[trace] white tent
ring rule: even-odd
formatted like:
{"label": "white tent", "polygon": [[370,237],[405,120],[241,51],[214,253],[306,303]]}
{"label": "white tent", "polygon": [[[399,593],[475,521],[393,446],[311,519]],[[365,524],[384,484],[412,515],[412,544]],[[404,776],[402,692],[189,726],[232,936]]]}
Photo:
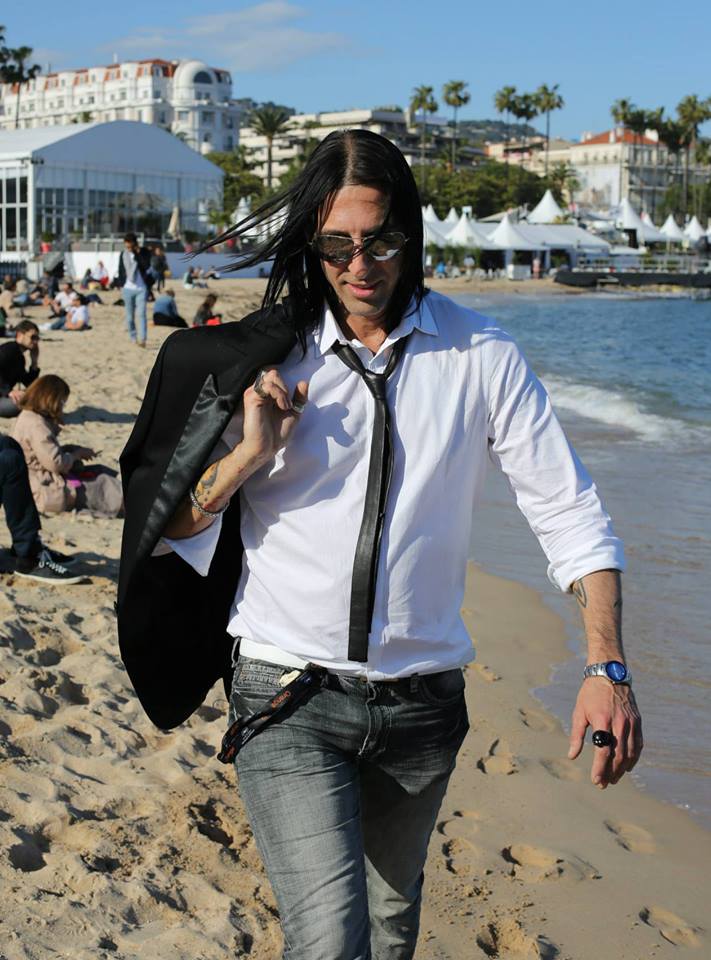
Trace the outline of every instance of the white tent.
{"label": "white tent", "polygon": [[638,239],[642,238],[645,226],[644,222],[634,209],[627,198],[623,198],[620,205],[617,217],[617,224],[624,230],[634,230],[638,232]]}
{"label": "white tent", "polygon": [[648,213],[644,211],[641,216],[644,227],[642,233],[642,239],[647,243],[658,243],[667,242],[667,237],[661,230],[656,227]]}
{"label": "white tent", "polygon": [[428,220],[424,220],[423,225],[424,243],[425,247],[432,244],[441,247],[449,245],[450,241],[443,231]]}
{"label": "white tent", "polygon": [[588,253],[607,254],[610,247],[609,243],[591,232],[573,224],[544,224],[540,225],[518,224],[516,228],[529,242],[535,244],[537,249],[564,250],[577,251],[581,253]]}
{"label": "white tent", "polygon": [[695,243],[705,236],[705,232],[695,214],[686,226],[683,231],[685,238]]}
{"label": "white tent", "polygon": [[531,224],[540,224],[553,223],[557,220],[563,219],[565,214],[556,201],[550,189],[547,189],[544,195],[535,208],[528,214],[527,221]]}
{"label": "white tent", "polygon": [[496,249],[497,245],[489,237],[490,231],[483,228],[470,219],[464,212],[455,225],[447,234],[447,243],[453,246],[465,248]]}
{"label": "white tent", "polygon": [[671,213],[670,213],[660,229],[660,231],[665,237],[668,242],[682,242],[684,239],[684,235]]}
{"label": "white tent", "polygon": [[540,242],[533,242],[526,237],[520,227],[513,224],[509,218],[507,213],[503,219],[493,231],[489,234],[489,238],[497,247],[508,250],[529,251],[541,250],[544,245]]}
{"label": "white tent", "polygon": [[456,211],[455,207],[451,207],[443,223],[453,224],[457,224],[459,220],[459,216]]}

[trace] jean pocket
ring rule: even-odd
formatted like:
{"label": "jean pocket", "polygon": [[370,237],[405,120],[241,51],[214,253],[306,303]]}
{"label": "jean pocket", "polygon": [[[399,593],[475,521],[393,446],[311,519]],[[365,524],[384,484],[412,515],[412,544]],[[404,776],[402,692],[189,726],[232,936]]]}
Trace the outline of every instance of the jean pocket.
{"label": "jean pocket", "polygon": [[435,706],[448,706],[454,704],[462,698],[465,685],[463,671],[458,668],[438,673],[421,676],[419,680],[419,692],[423,701]]}

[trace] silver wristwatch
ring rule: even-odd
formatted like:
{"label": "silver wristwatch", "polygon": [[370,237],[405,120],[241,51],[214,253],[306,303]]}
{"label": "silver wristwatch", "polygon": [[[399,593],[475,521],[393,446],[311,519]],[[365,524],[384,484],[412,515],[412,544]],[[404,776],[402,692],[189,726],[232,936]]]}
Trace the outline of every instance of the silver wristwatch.
{"label": "silver wristwatch", "polygon": [[631,684],[631,674],[627,667],[620,661],[613,660],[609,661],[591,664],[585,667],[584,672],[584,678],[600,676],[605,678],[614,684]]}

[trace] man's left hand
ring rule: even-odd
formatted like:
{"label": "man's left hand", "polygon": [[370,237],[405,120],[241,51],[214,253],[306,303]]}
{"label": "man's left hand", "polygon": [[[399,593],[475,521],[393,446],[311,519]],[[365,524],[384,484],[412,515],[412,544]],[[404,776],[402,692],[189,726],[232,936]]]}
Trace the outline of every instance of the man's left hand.
{"label": "man's left hand", "polygon": [[593,747],[595,752],[591,770],[591,781],[602,789],[618,782],[625,773],[633,768],[638,760],[643,747],[641,717],[631,688],[626,685],[614,685],[603,677],[590,677],[585,680],[579,692],[573,714],[568,759],[576,759],[581,752],[587,727],[591,726],[594,731],[601,730],[609,732],[613,739],[610,747]]}

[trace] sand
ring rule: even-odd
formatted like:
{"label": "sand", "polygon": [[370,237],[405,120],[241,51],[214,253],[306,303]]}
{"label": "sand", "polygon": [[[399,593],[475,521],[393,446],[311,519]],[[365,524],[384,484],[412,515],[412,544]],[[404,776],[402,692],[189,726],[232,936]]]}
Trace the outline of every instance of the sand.
{"label": "sand", "polygon": [[[187,725],[165,735],[150,724],[137,703],[119,659],[113,610],[121,522],[70,514],[42,521],[49,544],[76,553],[87,582],[71,587],[43,587],[0,572],[0,838],[0,959],[5,960],[101,960],[215,960],[230,957],[276,960],[281,938],[272,894],[260,864],[230,768],[218,764],[214,757],[223,729],[227,703],[217,687]],[[528,691],[547,682],[551,665],[569,655],[563,625],[534,591],[471,568],[464,615],[480,654],[466,672],[471,727],[431,842],[418,960],[456,960],[481,957],[638,960],[711,956],[707,888],[711,837],[684,813],[641,792],[629,778],[603,792],[589,783],[590,746],[577,762],[566,761],[567,739],[559,724]],[[43,371],[60,373],[73,385],[64,439],[98,447],[103,462],[114,465],[130,430],[155,353],[168,331],[151,327],[146,351],[127,343],[118,307],[93,308],[94,329],[84,334],[43,333],[40,360]],[[258,302],[262,281],[214,283],[224,313],[235,320]],[[179,290],[179,306],[191,318],[202,294]],[[6,529],[0,525],[0,546],[10,546]]]}

